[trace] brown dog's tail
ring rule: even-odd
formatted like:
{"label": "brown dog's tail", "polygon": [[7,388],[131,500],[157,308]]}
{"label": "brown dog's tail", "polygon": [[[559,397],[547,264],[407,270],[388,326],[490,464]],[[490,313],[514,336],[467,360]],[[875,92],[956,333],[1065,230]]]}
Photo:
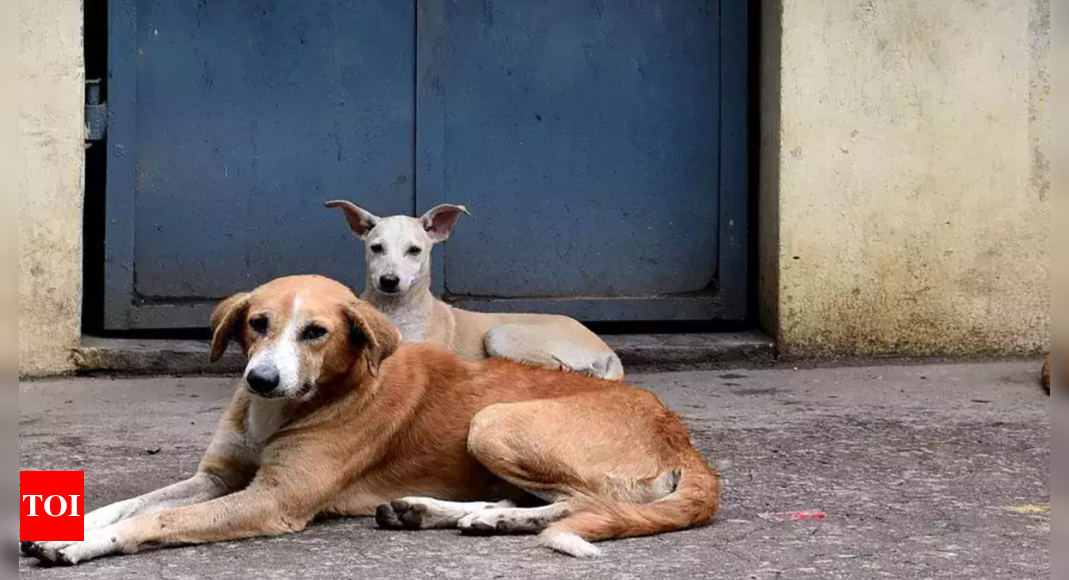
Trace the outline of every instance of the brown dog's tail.
{"label": "brown dog's tail", "polygon": [[649,503],[641,504],[587,497],[575,501],[574,511],[565,518],[550,525],[539,537],[541,545],[577,557],[596,557],[600,551],[589,542],[618,538],[644,536],[690,528],[709,521],[720,508],[720,486],[719,475],[696,451],[687,466],[669,475],[679,481],[674,491],[661,499]]}

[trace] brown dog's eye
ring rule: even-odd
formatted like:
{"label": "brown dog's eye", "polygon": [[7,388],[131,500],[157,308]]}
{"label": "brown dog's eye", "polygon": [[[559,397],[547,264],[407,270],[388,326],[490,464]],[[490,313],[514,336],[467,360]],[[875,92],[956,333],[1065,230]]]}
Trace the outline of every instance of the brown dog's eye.
{"label": "brown dog's eye", "polygon": [[269,319],[265,316],[258,316],[258,317],[251,319],[249,323],[250,328],[255,332],[261,335],[266,335],[269,329]]}
{"label": "brown dog's eye", "polygon": [[327,334],[327,330],[321,326],[315,325],[310,325],[302,331],[301,338],[302,341],[312,341],[320,339]]}
{"label": "brown dog's eye", "polygon": [[372,244],[370,247],[371,252],[375,254],[379,254],[383,253],[384,249],[383,245],[381,244]]}
{"label": "brown dog's eye", "polygon": [[407,253],[411,256],[418,256],[422,251],[421,247],[413,246],[408,249]]}

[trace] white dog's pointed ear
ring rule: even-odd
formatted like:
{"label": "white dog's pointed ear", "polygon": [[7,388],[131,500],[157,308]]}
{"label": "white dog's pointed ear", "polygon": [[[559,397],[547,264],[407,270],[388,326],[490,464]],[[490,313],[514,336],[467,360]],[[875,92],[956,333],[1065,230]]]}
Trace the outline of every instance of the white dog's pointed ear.
{"label": "white dog's pointed ear", "polygon": [[430,210],[420,218],[424,228],[434,242],[442,242],[449,238],[454,227],[462,214],[471,215],[464,206],[460,205],[442,204]]}
{"label": "white dog's pointed ear", "polygon": [[353,233],[360,239],[364,239],[367,235],[379,222],[380,218],[348,201],[342,200],[333,200],[325,203],[324,206],[328,208],[338,208],[342,209]]}

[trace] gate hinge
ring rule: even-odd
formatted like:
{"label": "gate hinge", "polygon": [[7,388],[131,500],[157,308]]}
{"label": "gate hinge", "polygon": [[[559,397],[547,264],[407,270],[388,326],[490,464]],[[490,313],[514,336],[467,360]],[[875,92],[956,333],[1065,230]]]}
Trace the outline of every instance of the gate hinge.
{"label": "gate hinge", "polygon": [[85,140],[88,142],[101,141],[105,139],[106,135],[108,117],[106,104],[101,102],[101,79],[86,80],[86,98],[85,113],[86,135]]}

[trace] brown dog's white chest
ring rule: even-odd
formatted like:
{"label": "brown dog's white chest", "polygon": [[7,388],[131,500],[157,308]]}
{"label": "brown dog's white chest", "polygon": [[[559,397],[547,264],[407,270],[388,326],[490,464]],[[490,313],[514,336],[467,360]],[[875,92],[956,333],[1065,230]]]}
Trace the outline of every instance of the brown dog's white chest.
{"label": "brown dog's white chest", "polygon": [[255,398],[250,402],[245,419],[245,435],[248,441],[248,445],[260,452],[267,441],[272,436],[282,427],[286,420],[287,400],[266,400]]}

